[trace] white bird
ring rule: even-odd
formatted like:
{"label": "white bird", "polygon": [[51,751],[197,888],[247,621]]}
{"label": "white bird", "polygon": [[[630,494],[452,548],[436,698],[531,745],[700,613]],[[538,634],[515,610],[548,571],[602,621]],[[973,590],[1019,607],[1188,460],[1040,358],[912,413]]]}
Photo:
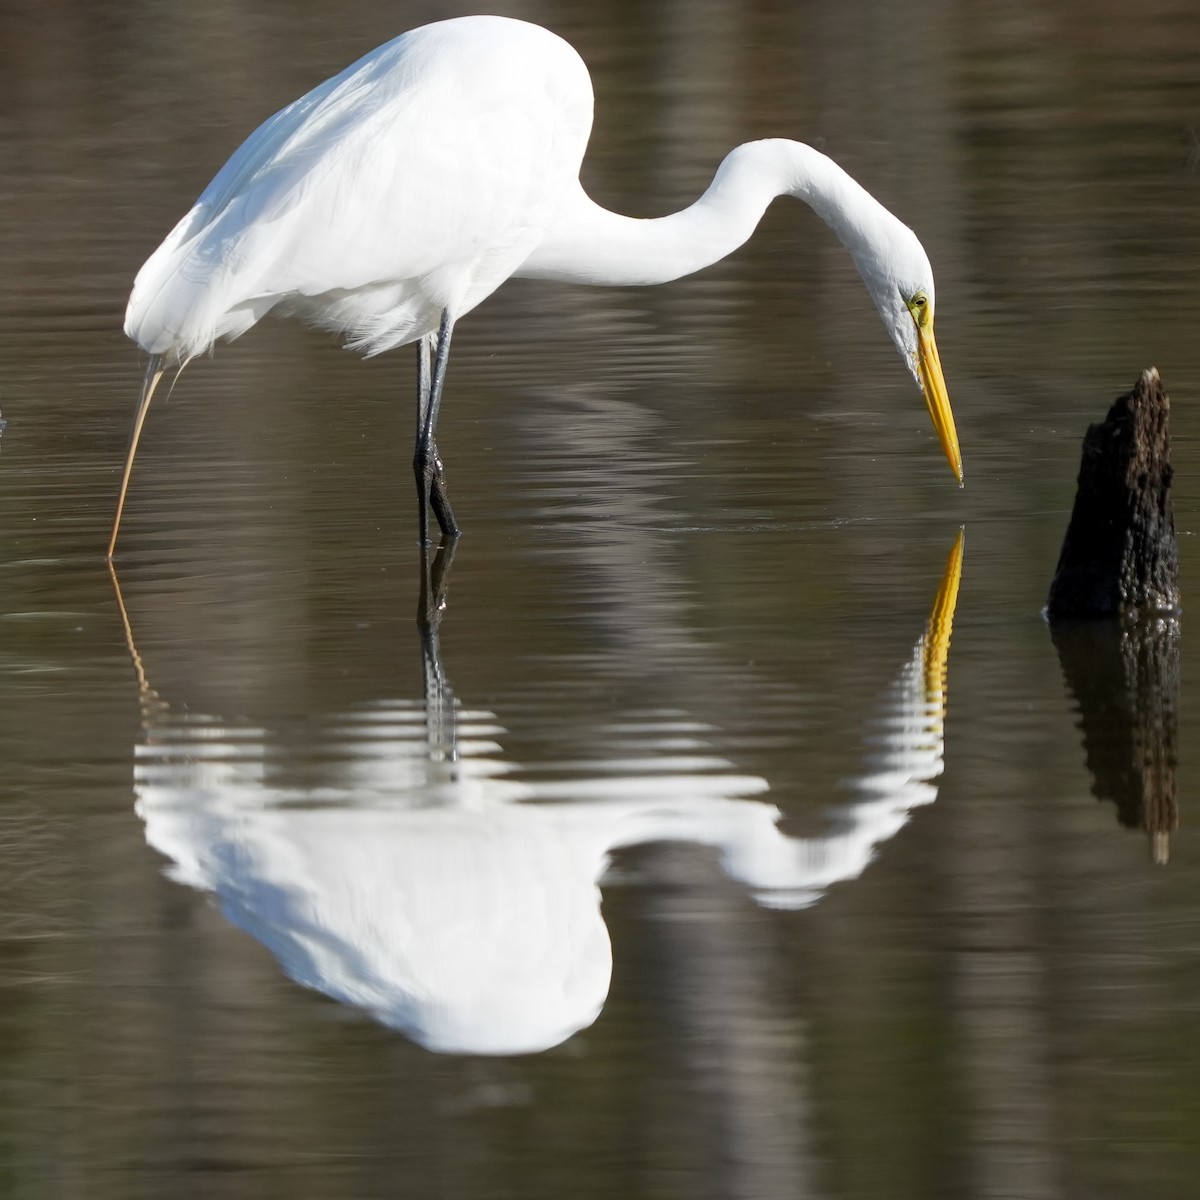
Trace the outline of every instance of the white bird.
{"label": "white bird", "polygon": [[294,315],[346,336],[348,347],[370,355],[418,341],[418,414],[414,466],[418,486],[420,540],[427,541],[430,505],[446,538],[458,536],[434,439],[451,337],[456,322],[512,276],[611,286],[659,284],[687,275],[722,259],[748,240],[772,199],[788,194],[809,203],[849,250],[891,337],[922,389],[944,452],[962,484],[958,441],[933,332],[935,295],[931,265],[916,235],[831,160],[805,144],[780,138],[745,143],[728,154],[702,197],[681,212],[655,219],[633,219],[608,211],[588,198],[577,177],[592,125],[593,95],[587,67],[570,44],[542,27],[498,16],[472,16],[432,23],[389,41],[270,118],[250,135],[139,271],[130,297],[124,331],[151,356],[125,462],[107,557],[112,558],[141,429],[162,371],[243,333],[269,312]]}

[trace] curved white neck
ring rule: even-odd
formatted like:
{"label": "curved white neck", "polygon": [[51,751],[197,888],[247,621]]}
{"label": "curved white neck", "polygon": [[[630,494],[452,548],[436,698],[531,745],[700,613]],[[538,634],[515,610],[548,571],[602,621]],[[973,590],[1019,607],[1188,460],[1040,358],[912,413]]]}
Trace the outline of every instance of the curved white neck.
{"label": "curved white neck", "polygon": [[780,194],[804,200],[831,228],[856,259],[869,241],[868,229],[893,216],[831,159],[804,144],[784,139],[769,139],[740,145],[723,160],[706,192],[687,209],[658,219],[639,219],[618,215],[595,204],[580,187],[566,205],[548,235],[516,272],[516,276],[606,286],[656,285],[693,273],[727,256],[749,239],[770,202]]}

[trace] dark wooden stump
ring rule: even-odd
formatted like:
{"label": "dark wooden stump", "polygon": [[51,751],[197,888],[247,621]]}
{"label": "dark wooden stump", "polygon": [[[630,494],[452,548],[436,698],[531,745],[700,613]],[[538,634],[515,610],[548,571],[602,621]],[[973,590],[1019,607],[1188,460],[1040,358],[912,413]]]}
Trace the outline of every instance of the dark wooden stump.
{"label": "dark wooden stump", "polygon": [[1090,426],[1085,437],[1074,507],[1045,609],[1049,619],[1112,617],[1135,610],[1145,613],[1177,613],[1179,608],[1178,555],[1171,495],[1172,470],[1169,459],[1169,400],[1155,367],[1143,372],[1132,391],[1116,400],[1103,423]]}
{"label": "dark wooden stump", "polygon": [[1103,423],[1090,426],[1085,437],[1074,506],[1045,609],[1068,687],[1078,704],[1086,761],[1096,797],[1116,804],[1119,822],[1148,832],[1155,861],[1167,862],[1170,833],[1177,827],[1176,776],[1178,725],[1180,610],[1178,558],[1171,493],[1169,401],[1156,368],[1143,371],[1132,391],[1116,400]]}

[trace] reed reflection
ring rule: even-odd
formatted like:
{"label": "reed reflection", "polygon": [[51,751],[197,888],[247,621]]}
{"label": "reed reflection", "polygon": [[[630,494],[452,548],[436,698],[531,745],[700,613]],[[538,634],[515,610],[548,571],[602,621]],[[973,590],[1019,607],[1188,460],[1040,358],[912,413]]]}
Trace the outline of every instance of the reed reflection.
{"label": "reed reflection", "polygon": [[549,1049],[595,1021],[608,994],[613,954],[601,910],[600,884],[614,851],[669,840],[713,846],[725,872],[764,906],[805,908],[834,883],[860,875],[878,846],[902,828],[913,808],[933,801],[942,767],[947,655],[962,563],[961,534],[945,569],[926,631],[883,700],[853,801],[839,810],[826,837],[795,838],[779,830],[779,809],[757,798],[769,785],[711,752],[715,731],[683,713],[658,714],[637,751],[550,782],[536,779],[504,755],[496,715],[460,703],[441,663],[439,636],[451,557],[443,551],[425,569],[419,620],[425,684],[423,700],[389,699],[327,718],[310,746],[334,781],[317,786],[296,785],[269,731],[173,708],[152,689],[122,603],[128,645],[139,686],[143,728],[133,756],[136,805],[150,845],[171,860],[174,880],[217,895],[226,917],[268,947],[291,979],[363,1010],[433,1051],[510,1055]]}

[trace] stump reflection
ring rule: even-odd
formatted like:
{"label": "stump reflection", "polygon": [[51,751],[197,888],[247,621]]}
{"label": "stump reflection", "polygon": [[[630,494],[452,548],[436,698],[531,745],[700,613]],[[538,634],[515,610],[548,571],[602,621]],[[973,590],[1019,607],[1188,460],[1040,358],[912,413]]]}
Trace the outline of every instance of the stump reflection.
{"label": "stump reflection", "polygon": [[1067,684],[1078,706],[1087,766],[1096,798],[1116,804],[1118,820],[1126,827],[1143,829],[1148,833],[1155,862],[1167,862],[1170,835],[1178,826],[1176,787],[1178,729],[1180,624],[1170,617],[1059,623],[1050,628]]}

